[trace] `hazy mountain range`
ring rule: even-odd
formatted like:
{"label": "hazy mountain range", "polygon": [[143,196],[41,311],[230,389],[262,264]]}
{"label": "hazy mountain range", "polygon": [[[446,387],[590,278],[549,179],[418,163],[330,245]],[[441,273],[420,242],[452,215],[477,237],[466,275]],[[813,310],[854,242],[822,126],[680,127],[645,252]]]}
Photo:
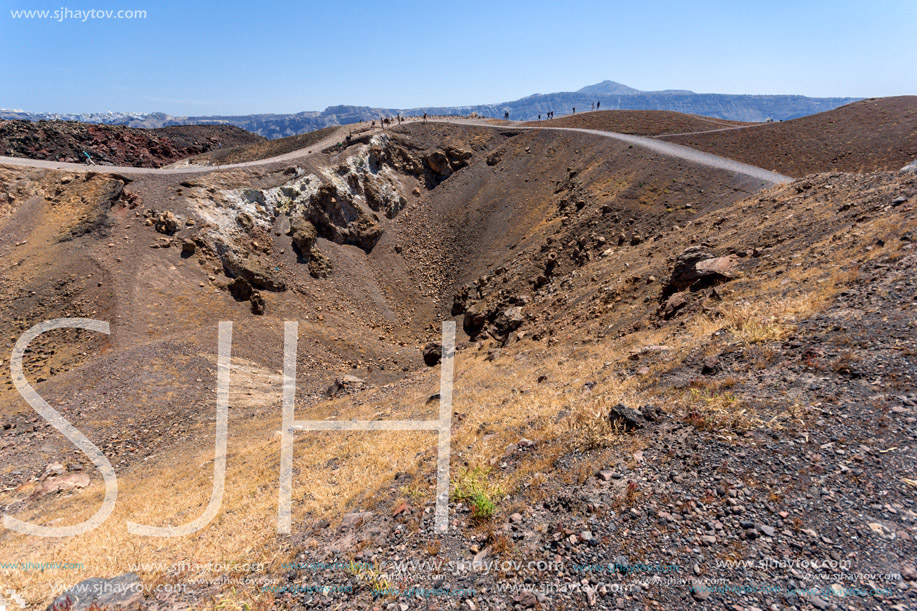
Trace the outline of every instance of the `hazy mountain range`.
{"label": "hazy mountain range", "polygon": [[404,109],[392,109],[341,105],[329,107],[322,111],[308,111],[292,114],[262,114],[227,116],[173,116],[162,113],[85,113],[81,114],[33,113],[17,110],[0,110],[0,119],[47,120],[69,120],[150,128],[184,124],[203,124],[222,123],[234,125],[269,138],[290,136],[330,126],[351,123],[399,114],[408,116],[426,113],[433,115],[468,115],[472,113],[482,116],[500,118],[508,111],[512,120],[533,120],[553,109],[556,117],[571,113],[574,106],[580,111],[591,108],[592,102],[600,102],[602,110],[621,109],[645,109],[668,110],[743,121],[785,120],[828,110],[856,101],[862,98],[814,98],[797,95],[753,95],[697,93],[683,90],[642,91],[608,80],[571,92],[535,94],[514,101],[482,105]]}

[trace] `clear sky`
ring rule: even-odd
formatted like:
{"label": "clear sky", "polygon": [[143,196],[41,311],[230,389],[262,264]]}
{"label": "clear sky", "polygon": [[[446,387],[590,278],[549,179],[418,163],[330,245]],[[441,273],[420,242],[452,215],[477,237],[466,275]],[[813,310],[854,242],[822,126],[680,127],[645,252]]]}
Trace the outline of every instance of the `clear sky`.
{"label": "clear sky", "polygon": [[[791,93],[815,96],[883,96],[917,93],[917,0],[727,0],[544,2],[421,1],[417,2],[307,1],[40,0],[0,0],[0,107],[53,112],[160,111],[175,115],[281,113],[322,109],[334,103],[402,108],[438,105],[459,105],[507,101],[534,93],[572,90],[607,79],[645,90],[678,89],[722,93]],[[19,10],[145,10],[145,19],[15,19],[10,11]]]}

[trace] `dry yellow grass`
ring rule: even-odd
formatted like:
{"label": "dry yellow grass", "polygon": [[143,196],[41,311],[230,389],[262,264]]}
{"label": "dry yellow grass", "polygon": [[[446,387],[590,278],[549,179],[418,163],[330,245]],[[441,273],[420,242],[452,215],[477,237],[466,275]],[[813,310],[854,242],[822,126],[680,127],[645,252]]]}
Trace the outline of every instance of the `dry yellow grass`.
{"label": "dry yellow grass", "polygon": [[[627,456],[640,446],[640,438],[615,431],[606,418],[608,407],[618,402],[639,406],[652,401],[670,411],[696,412],[719,423],[716,428],[740,432],[756,426],[778,426],[781,420],[803,422],[806,408],[794,403],[777,419],[763,420],[727,388],[699,389],[679,395],[657,389],[659,378],[694,350],[703,353],[720,340],[715,334],[724,330],[746,347],[755,348],[786,336],[797,322],[822,310],[858,273],[850,258],[866,259],[890,253],[890,247],[865,248],[896,228],[891,221],[870,224],[856,248],[829,240],[812,245],[802,256],[825,256],[822,264],[811,268],[793,267],[766,279],[744,278],[730,284],[713,312],[689,316],[682,324],[637,330],[619,339],[580,345],[571,342],[553,347],[526,341],[504,351],[494,362],[485,362],[481,351],[469,350],[457,354],[454,404],[453,473],[464,465],[494,466],[505,456],[507,446],[526,436],[537,449],[508,476],[495,469],[492,482],[511,495],[522,489],[533,498],[556,478],[556,461],[573,451],[604,449]],[[45,562],[69,562],[86,558],[85,569],[62,576],[53,572],[4,572],[3,579],[35,604],[81,579],[137,570],[148,584],[168,578],[164,568],[135,568],[146,563],[263,563],[275,569],[292,558],[289,540],[275,535],[279,465],[279,392],[255,396],[265,410],[276,409],[277,415],[248,422],[231,421],[226,495],[218,517],[197,535],[175,539],[150,539],[127,534],[126,520],[155,525],[186,522],[201,513],[210,495],[212,472],[212,431],[205,427],[168,457],[157,457],[121,476],[118,507],[105,526],[87,534],[60,541],[27,538],[7,532],[0,540],[0,556],[11,562],[40,558]],[[294,529],[340,514],[344,507],[369,507],[387,495],[397,471],[416,475],[411,485],[392,491],[417,502],[432,501],[436,438],[432,433],[314,433],[297,434],[293,504]],[[297,410],[297,418],[376,419],[430,418],[437,408],[425,400],[438,390],[438,370],[417,373],[402,392],[368,391],[359,406],[344,398]],[[33,505],[17,516],[46,523],[71,524],[93,513],[102,497],[100,485],[79,494]],[[269,608],[269,595],[256,590],[237,589],[225,592],[213,602],[215,609]],[[673,349],[641,375],[624,375],[631,349],[653,344]],[[578,480],[594,466],[584,462],[572,476]],[[272,377],[276,373],[250,370],[249,376]],[[541,372],[549,378],[544,384],[535,382]],[[586,382],[596,383],[589,393],[583,389]],[[244,386],[244,376],[232,382]]]}
{"label": "dry yellow grass", "polygon": [[[170,539],[143,538],[127,533],[126,520],[155,525],[181,524],[201,514],[209,498],[212,482],[212,431],[204,429],[170,456],[156,459],[119,477],[119,499],[114,513],[104,526],[86,534],[58,541],[7,534],[0,544],[0,552],[11,561],[42,558],[44,562],[72,562],[74,558],[87,558],[83,569],[63,576],[49,572],[11,572],[4,576],[8,583],[36,603],[88,576],[111,576],[134,569],[149,583],[164,578],[168,565],[184,562],[233,564],[260,563],[275,567],[291,559],[287,539],[275,535],[279,453],[279,418],[231,423],[226,491],[221,511],[210,525],[193,536]],[[586,400],[549,384],[521,394],[513,388],[532,388],[531,369],[523,364],[497,363],[506,374],[496,379],[490,366],[477,355],[458,353],[455,410],[466,417],[454,428],[454,474],[462,463],[486,465],[524,435],[539,444],[570,437],[570,444],[561,444],[517,474],[511,483],[496,475],[494,485],[511,487],[542,469],[547,470],[570,447],[612,442],[615,433],[601,425],[601,405],[633,396],[625,384],[613,379],[602,384],[608,393]],[[397,471],[417,473],[410,495],[432,499],[436,439],[432,433],[357,432],[343,433],[299,433],[295,445],[294,526],[339,514],[342,507],[358,502],[366,506],[377,493],[381,495]],[[412,392],[358,408],[344,400],[325,403],[310,411],[299,409],[298,418],[428,418],[436,407],[424,404],[437,383],[434,371],[420,376]],[[103,496],[100,484],[78,495],[55,499],[22,511],[17,517],[55,524],[73,523],[92,514]],[[600,347],[595,347],[595,358],[563,361],[550,371],[553,379],[587,379],[598,375]],[[220,603],[231,609],[230,598],[252,606],[264,603],[265,593],[237,590]],[[234,376],[233,384],[246,389],[245,381]],[[566,408],[571,418],[556,418]]]}

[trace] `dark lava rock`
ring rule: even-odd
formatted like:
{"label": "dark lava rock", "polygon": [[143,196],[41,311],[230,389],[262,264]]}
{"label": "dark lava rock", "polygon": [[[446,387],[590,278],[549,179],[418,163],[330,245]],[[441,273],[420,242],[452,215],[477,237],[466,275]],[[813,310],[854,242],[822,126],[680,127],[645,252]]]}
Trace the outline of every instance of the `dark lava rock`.
{"label": "dark lava rock", "polygon": [[618,404],[609,409],[609,420],[617,426],[623,427],[624,431],[629,431],[641,428],[646,424],[646,418],[638,411],[623,404]]}
{"label": "dark lava rock", "polygon": [[265,311],[265,302],[262,295],[257,292],[253,292],[250,297],[251,305],[251,312],[256,315],[263,315]]}
{"label": "dark lava rock", "polygon": [[723,282],[732,278],[737,261],[736,256],[716,257],[702,247],[697,246],[686,249],[678,256],[670,278],[663,290],[663,295],[668,296],[686,289],[697,290]]}
{"label": "dark lava rock", "polygon": [[245,278],[239,277],[233,280],[227,287],[227,289],[236,301],[245,301],[249,300],[254,292],[250,283]]}
{"label": "dark lava rock", "polygon": [[440,343],[436,342],[431,342],[424,346],[422,350],[423,359],[426,365],[432,367],[440,362],[442,355],[442,348]]}

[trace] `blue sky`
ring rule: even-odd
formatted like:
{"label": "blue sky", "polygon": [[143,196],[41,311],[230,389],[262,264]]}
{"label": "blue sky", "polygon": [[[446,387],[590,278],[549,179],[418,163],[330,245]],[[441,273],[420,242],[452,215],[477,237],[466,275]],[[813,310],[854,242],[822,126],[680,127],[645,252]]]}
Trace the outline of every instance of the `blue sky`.
{"label": "blue sky", "polygon": [[[0,107],[52,112],[161,111],[178,115],[316,111],[335,104],[405,107],[500,102],[535,93],[571,90],[607,79],[648,90],[672,88],[721,93],[796,93],[815,96],[877,96],[917,94],[917,4],[914,0],[808,1],[550,2],[361,2],[303,2],[104,0],[0,0]],[[146,10],[146,19],[66,19],[13,19],[11,9]]]}

